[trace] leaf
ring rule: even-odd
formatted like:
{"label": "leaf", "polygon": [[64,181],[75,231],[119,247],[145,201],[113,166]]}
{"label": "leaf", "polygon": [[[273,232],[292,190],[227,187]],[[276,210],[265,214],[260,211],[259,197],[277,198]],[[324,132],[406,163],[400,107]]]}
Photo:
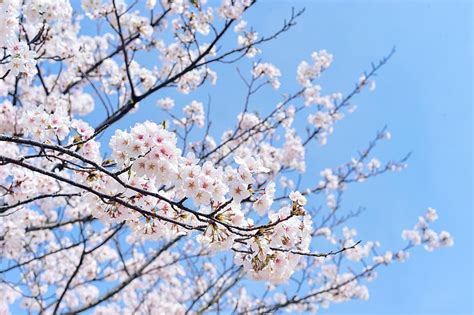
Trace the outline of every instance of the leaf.
{"label": "leaf", "polygon": [[115,161],[112,159],[107,159],[102,162],[102,166],[106,167],[115,164]]}
{"label": "leaf", "polygon": [[200,9],[200,5],[199,0],[190,0],[191,4],[197,8]]}
{"label": "leaf", "polygon": [[96,173],[92,173],[88,175],[86,179],[88,182],[92,182],[98,179],[99,177],[100,176]]}

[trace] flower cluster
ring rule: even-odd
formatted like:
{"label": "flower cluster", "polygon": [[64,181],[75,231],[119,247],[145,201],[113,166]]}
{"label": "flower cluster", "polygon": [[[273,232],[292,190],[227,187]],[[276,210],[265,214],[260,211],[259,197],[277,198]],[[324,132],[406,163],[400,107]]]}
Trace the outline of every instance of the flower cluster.
{"label": "flower cluster", "polygon": [[253,31],[251,31],[238,36],[238,44],[243,47],[246,48],[246,56],[250,58],[254,57],[260,52],[259,49],[254,46],[254,43],[257,41],[258,37],[258,33]]}
{"label": "flower cluster", "polygon": [[55,139],[56,136],[59,140],[64,140],[69,133],[69,130],[71,122],[68,113],[63,108],[59,107],[52,113],[48,113],[43,106],[38,106],[38,107],[27,111],[23,116],[22,123],[24,127],[24,131],[33,138],[41,141],[45,141],[48,139]]}
{"label": "flower cluster", "polygon": [[139,176],[147,175],[156,179],[157,183],[161,180],[166,180],[167,176],[173,171],[176,175],[178,159],[182,152],[176,148],[176,138],[175,134],[167,131],[161,126],[148,121],[142,124],[138,124],[129,132],[117,130],[111,139],[109,144],[113,151],[112,156],[117,163],[119,167],[128,166],[132,165],[132,170]]}
{"label": "flower cluster", "polygon": [[158,102],[158,105],[161,109],[166,110],[171,110],[175,105],[175,103],[173,99],[169,97],[165,97],[167,98],[160,99]]}
{"label": "flower cluster", "polygon": [[252,1],[250,0],[235,0],[237,1],[229,0],[223,0],[219,9],[219,13],[221,17],[223,17],[231,19],[238,19],[243,13],[245,9],[251,5]]}
{"label": "flower cluster", "polygon": [[185,116],[181,121],[180,120],[181,125],[195,124],[196,125],[200,128],[204,127],[205,119],[203,105],[201,102],[196,101],[192,101],[191,103],[185,106],[184,106],[182,110]]}
{"label": "flower cluster", "polygon": [[293,193],[289,196],[292,200],[292,206],[287,206],[283,207],[277,212],[269,212],[270,224],[280,222],[272,229],[262,230],[252,238],[250,246],[252,250],[252,254],[236,254],[235,259],[237,264],[242,265],[254,279],[265,279],[275,283],[279,283],[287,281],[296,270],[301,259],[300,253],[307,253],[309,250],[309,245],[311,240],[312,224],[311,216],[305,213],[303,206],[307,201],[300,193]]}
{"label": "flower cluster", "polygon": [[302,61],[299,65],[297,69],[297,79],[300,84],[305,87],[309,87],[312,85],[312,81],[316,78],[318,78],[325,69],[329,68],[333,60],[333,56],[325,50],[320,50],[322,51],[312,53],[311,57],[313,60],[313,64],[309,64],[305,61]]}
{"label": "flower cluster", "polygon": [[433,230],[429,228],[429,224],[437,220],[438,216],[436,210],[432,208],[428,208],[426,214],[423,216],[419,217],[418,223],[410,230],[404,230],[402,233],[402,239],[409,241],[413,245],[417,245],[424,244],[424,246],[427,251],[431,251],[437,248],[444,247],[448,247],[453,245],[454,241],[450,233],[446,231],[442,231],[438,234]]}
{"label": "flower cluster", "polygon": [[16,39],[16,35],[18,31],[18,21],[19,1],[11,0],[5,0],[0,3],[0,28],[1,32],[0,41],[0,47],[5,47],[9,41],[13,41]]}
{"label": "flower cluster", "polygon": [[270,208],[273,203],[273,201],[276,189],[275,188],[276,186],[274,182],[270,182],[265,188],[263,194],[254,202],[253,206],[256,212],[261,216],[263,216],[268,209]]}
{"label": "flower cluster", "polygon": [[17,76],[21,73],[23,73],[30,77],[36,74],[36,61],[35,59],[36,55],[36,51],[30,50],[25,42],[11,41],[7,46],[7,52],[11,55],[11,59],[7,66],[7,70],[9,70],[13,76]]}
{"label": "flower cluster", "polygon": [[[209,160],[200,166],[194,156],[181,157],[181,151],[176,148],[176,136],[162,127],[149,121],[131,128],[130,133],[118,130],[109,142],[113,152],[113,157],[119,167],[131,167],[127,180],[124,175],[122,179],[131,185],[152,192],[158,192],[171,199],[145,197],[142,193],[137,194],[130,190],[113,190],[108,192],[116,194],[125,194],[133,204],[143,209],[171,219],[177,219],[184,224],[193,224],[191,216],[180,211],[181,217],[172,214],[177,210],[174,200],[192,200],[194,205],[199,208],[204,215],[213,212],[214,219],[209,222],[199,241],[215,251],[232,248],[238,235],[232,231],[233,228],[250,229],[254,226],[253,220],[245,217],[241,209],[241,203],[252,196],[251,187],[256,184],[254,176],[262,172],[269,172],[259,161],[251,157],[243,158],[236,157],[237,169],[228,165],[225,169],[215,168]],[[310,242],[311,220],[302,207],[307,203],[305,197],[296,191],[289,195],[293,203],[292,207],[284,206],[277,213],[269,212],[270,225],[276,224],[273,228],[263,230],[262,234],[253,236],[249,245],[252,255],[239,255],[247,271],[255,277],[282,281],[288,278],[299,261],[299,256],[290,251],[307,251]],[[158,220],[150,218],[141,223],[139,219],[123,206],[110,206],[103,204],[97,216],[118,222],[125,219],[134,222],[135,231],[148,235],[152,234],[156,237],[170,234],[163,232],[170,229]],[[272,207],[276,184],[270,181],[261,192],[255,192],[257,196],[253,204],[256,212],[261,216]],[[156,187],[173,187],[173,195],[165,194]],[[110,178],[106,178],[98,185],[111,187]],[[281,267],[289,272],[283,274],[279,271]],[[303,215],[303,220],[298,218]]]}
{"label": "flower cluster", "polygon": [[13,134],[15,131],[16,126],[15,123],[17,119],[18,115],[18,107],[13,106],[13,105],[10,101],[6,101],[2,103],[0,103],[0,133],[8,134],[9,133]]}
{"label": "flower cluster", "polygon": [[259,63],[254,65],[252,72],[253,77],[256,78],[266,75],[268,77],[268,81],[272,86],[274,89],[278,89],[280,87],[280,83],[278,79],[281,75],[281,74],[280,70],[273,65],[269,63]]}

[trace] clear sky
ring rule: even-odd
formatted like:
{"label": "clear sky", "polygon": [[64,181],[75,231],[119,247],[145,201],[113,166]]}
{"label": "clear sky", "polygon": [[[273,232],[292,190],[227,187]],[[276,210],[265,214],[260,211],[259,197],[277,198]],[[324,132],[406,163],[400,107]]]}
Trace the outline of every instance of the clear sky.
{"label": "clear sky", "polygon": [[[344,196],[344,204],[350,208],[365,207],[367,211],[352,223],[359,231],[359,238],[363,240],[379,240],[386,249],[401,247],[400,231],[412,226],[428,206],[438,209],[440,220],[435,225],[436,230],[447,229],[455,238],[455,247],[428,253],[421,249],[415,251],[405,264],[396,263],[379,271],[379,279],[369,284],[370,301],[355,301],[333,306],[324,313],[339,313],[470,314],[473,310],[473,234],[472,169],[473,32],[473,4],[469,1],[280,1],[264,0],[257,4],[247,19],[260,34],[268,34],[275,30],[290,13],[292,6],[307,9],[295,27],[276,41],[263,46],[262,61],[274,63],[283,73],[281,91],[295,91],[297,87],[295,77],[296,67],[302,59],[308,60],[312,51],[326,49],[335,56],[333,65],[320,82],[324,92],[349,92],[363,71],[369,68],[372,61],[376,62],[396,46],[397,52],[376,78],[378,87],[371,93],[364,93],[355,99],[358,108],[356,112],[337,124],[327,146],[323,147],[314,142],[310,148],[313,152],[308,158],[308,176],[316,179],[322,168],[335,166],[347,161],[359,149],[363,148],[379,129],[387,124],[393,139],[376,149],[376,156],[383,160],[399,158],[412,151],[408,169],[400,173],[388,174],[352,188]],[[219,71],[218,85],[214,88],[176,99],[181,107],[194,98],[204,102],[211,96],[212,106],[213,135],[217,135],[235,123],[235,115],[242,109],[243,91],[234,66],[229,66],[226,72]],[[167,96],[167,91],[144,103],[138,111],[116,125],[121,128],[128,128],[135,121],[150,119],[159,120],[163,118],[154,103],[157,98]],[[265,109],[274,106],[279,94],[275,93],[252,105],[252,109]]]}
{"label": "clear sky", "polygon": [[[412,151],[408,169],[400,173],[392,173],[353,187],[344,197],[344,204],[349,208],[365,207],[366,211],[351,224],[359,230],[359,238],[363,240],[379,240],[386,249],[399,249],[403,244],[400,237],[401,230],[412,226],[428,206],[438,209],[440,219],[434,226],[436,230],[447,229],[455,238],[455,247],[430,253],[421,249],[415,250],[405,264],[396,263],[379,271],[379,279],[369,284],[370,301],[356,301],[332,306],[326,313],[459,314],[473,313],[473,234],[472,169],[473,32],[473,4],[469,1],[278,1],[264,0],[257,4],[246,18],[260,34],[268,34],[275,30],[290,13],[292,6],[307,9],[295,27],[276,41],[263,46],[262,61],[274,63],[283,73],[281,91],[295,91],[297,87],[295,77],[296,67],[302,59],[308,60],[312,51],[326,49],[335,56],[333,65],[324,75],[320,82],[325,92],[349,92],[363,71],[396,47],[397,53],[379,73],[376,91],[357,96],[355,100],[358,110],[338,124],[326,147],[322,147],[315,143],[309,148],[314,152],[308,158],[308,177],[318,178],[321,168],[333,167],[345,162],[374,137],[376,131],[387,125],[392,134],[392,140],[376,149],[376,154],[381,160],[396,159]],[[185,96],[176,96],[178,105],[182,106],[194,99],[206,102],[209,95],[212,100],[213,135],[217,135],[235,123],[235,116],[242,108],[244,90],[233,65],[220,72],[217,87]],[[157,98],[176,94],[167,90],[142,104],[138,112],[117,124],[121,128],[127,128],[135,121],[150,119],[159,121],[164,118],[154,104]],[[265,110],[273,106],[279,97],[279,93],[268,93],[250,108]]]}
{"label": "clear sky", "polygon": [[401,156],[408,151],[412,151],[408,169],[400,173],[389,174],[362,185],[345,195],[345,204],[363,205],[368,210],[355,222],[361,239],[378,239],[386,246],[400,246],[400,230],[411,226],[426,207],[430,206],[438,209],[440,218],[435,227],[451,231],[455,238],[455,247],[430,253],[420,250],[413,252],[410,260],[403,264],[395,264],[380,271],[380,277],[369,285],[371,298],[368,302],[355,301],[331,307],[327,313],[438,313],[449,314],[473,312],[473,200],[472,115],[473,93],[473,2],[467,1],[267,1],[258,4],[248,19],[260,33],[269,33],[289,12],[292,7],[305,7],[306,11],[295,28],[275,42],[264,47],[265,60],[280,66],[284,77],[282,89],[294,86],[294,70],[299,61],[308,57],[313,50],[326,49],[335,55],[334,64],[321,81],[324,91],[349,91],[361,72],[396,46],[397,52],[391,61],[380,71],[375,92],[363,94],[355,99],[359,110],[339,124],[326,147],[320,148],[315,143],[312,149],[317,151],[313,166],[309,162],[308,173],[315,172],[325,165],[335,166],[367,143],[378,129],[387,124],[393,136],[391,141],[382,145],[376,152],[382,159]]}

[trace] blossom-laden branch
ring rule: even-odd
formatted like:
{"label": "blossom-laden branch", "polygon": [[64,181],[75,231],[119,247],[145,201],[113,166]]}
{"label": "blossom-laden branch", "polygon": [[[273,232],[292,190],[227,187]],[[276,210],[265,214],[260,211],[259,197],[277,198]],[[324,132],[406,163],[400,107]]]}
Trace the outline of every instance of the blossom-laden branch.
{"label": "blossom-laden branch", "polygon": [[[99,314],[139,313],[269,313],[279,311],[312,311],[333,303],[369,297],[365,282],[374,278],[377,267],[408,259],[408,250],[421,244],[429,251],[454,244],[449,232],[434,232],[429,226],[438,216],[431,207],[413,228],[401,233],[408,246],[395,253],[378,254],[379,242],[358,240],[356,231],[344,225],[361,214],[361,210],[344,212],[343,195],[350,186],[405,167],[409,155],[400,159],[383,162],[373,156],[375,147],[391,137],[385,126],[363,151],[340,166],[323,168],[318,179],[306,172],[307,152],[327,143],[337,123],[355,109],[352,102],[359,93],[376,88],[373,79],[394,54],[393,50],[363,74],[349,93],[322,93],[321,78],[333,63],[333,56],[324,49],[313,53],[310,61],[301,61],[296,70],[297,89],[287,93],[269,110],[254,111],[262,90],[282,88],[283,73],[272,63],[263,61],[263,44],[277,39],[295,25],[305,10],[292,10],[290,16],[272,34],[260,35],[245,18],[258,2],[250,0],[222,0],[219,5],[201,0],[82,1],[80,6],[69,1],[4,0],[0,2],[0,291],[0,314],[19,306],[29,313],[79,313],[89,311]],[[213,130],[210,95],[206,111],[203,102],[195,99],[180,107],[171,90],[194,97],[194,91],[207,89],[212,95],[220,68],[236,63],[243,90],[242,104],[235,123],[218,136]],[[126,124],[130,113],[139,109],[150,118],[123,130],[113,128],[118,122]],[[156,101],[162,117],[153,122],[151,102]],[[263,290],[254,289],[256,280],[266,282]],[[225,108],[234,109],[238,100],[229,100]]]}

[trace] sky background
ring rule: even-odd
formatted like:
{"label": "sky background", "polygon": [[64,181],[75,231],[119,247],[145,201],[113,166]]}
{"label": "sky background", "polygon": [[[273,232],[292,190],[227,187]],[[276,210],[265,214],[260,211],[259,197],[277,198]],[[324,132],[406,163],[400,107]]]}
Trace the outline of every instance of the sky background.
{"label": "sky background", "polygon": [[412,152],[408,169],[400,173],[393,173],[351,188],[345,198],[345,204],[364,205],[367,210],[353,223],[358,229],[360,239],[378,239],[387,248],[400,246],[400,231],[412,225],[428,205],[438,210],[440,219],[434,227],[450,231],[455,236],[455,246],[430,253],[420,249],[415,251],[406,263],[396,264],[379,271],[379,278],[369,285],[370,301],[356,301],[332,306],[326,313],[407,313],[448,314],[473,312],[473,216],[472,102],[473,98],[473,4],[469,1],[264,1],[257,5],[248,19],[260,33],[268,33],[288,14],[292,5],[296,8],[305,7],[306,11],[295,28],[264,48],[264,59],[277,65],[287,80],[283,80],[282,90],[294,83],[295,68],[301,59],[307,59],[313,50],[326,49],[334,55],[334,62],[321,81],[323,92],[349,92],[361,72],[390,51],[393,45],[398,51],[377,77],[377,89],[372,93],[364,93],[356,98],[357,111],[336,125],[335,132],[325,148],[314,144],[311,149],[317,151],[314,164],[308,162],[308,173],[316,172],[326,165],[336,166],[366,144],[386,123],[394,138],[378,148],[375,154],[382,159],[401,156],[408,151]]}
{"label": "sky background", "polygon": [[[368,143],[385,124],[393,138],[378,147],[374,154],[383,161],[400,158],[412,151],[408,169],[400,173],[392,173],[353,187],[344,195],[344,205],[353,210],[362,205],[367,210],[350,224],[358,229],[360,240],[379,240],[385,249],[398,249],[404,245],[399,235],[403,229],[411,228],[428,206],[438,209],[440,219],[434,226],[435,230],[449,230],[455,238],[455,246],[429,253],[420,248],[412,252],[409,260],[379,270],[379,279],[369,284],[370,301],[353,301],[333,306],[322,313],[345,314],[469,314],[473,312],[473,217],[472,184],[473,170],[472,148],[473,52],[473,6],[471,1],[278,1],[264,0],[259,2],[245,18],[260,34],[270,34],[290,15],[292,6],[307,9],[296,26],[277,40],[263,46],[262,61],[274,63],[282,72],[282,86],[278,92],[267,91],[251,105],[251,110],[269,111],[281,97],[281,92],[297,91],[296,66],[304,59],[309,60],[312,51],[325,49],[334,55],[334,63],[318,82],[323,88],[323,93],[339,92],[349,93],[364,70],[370,70],[370,62],[376,62],[396,47],[397,52],[376,78],[378,88],[372,93],[365,92],[354,99],[359,110],[337,124],[328,144],[323,147],[314,142],[309,147],[307,178],[319,178],[319,170],[346,162]],[[218,138],[222,131],[234,125],[245,95],[234,65],[221,69],[216,87],[181,97],[169,89],[141,104],[138,111],[116,125],[126,129],[134,123],[148,119],[159,121],[163,119],[162,113],[154,106],[156,99],[170,95],[176,97],[178,108],[196,99],[205,103],[211,97],[212,134]],[[236,66],[248,69],[248,60]]]}

